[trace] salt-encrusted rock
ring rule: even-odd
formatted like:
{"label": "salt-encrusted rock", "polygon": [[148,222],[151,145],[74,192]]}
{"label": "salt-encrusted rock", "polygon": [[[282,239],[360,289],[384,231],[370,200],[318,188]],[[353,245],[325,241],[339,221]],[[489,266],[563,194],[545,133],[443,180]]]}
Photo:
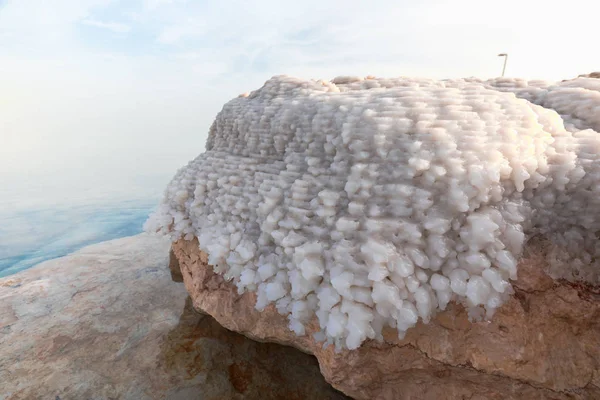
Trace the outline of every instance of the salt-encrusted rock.
{"label": "salt-encrusted rock", "polygon": [[[428,396],[437,394],[498,396],[535,392],[545,397],[596,394],[597,354],[593,321],[597,311],[594,289],[600,282],[600,112],[600,80],[584,77],[559,83],[502,78],[485,81],[474,79],[449,80],[360,78],[344,76],[330,82],[274,77],[258,90],[228,102],[214,120],[205,151],[178,172],[166,190],[163,202],[145,228],[172,237],[185,281],[198,306],[229,327],[260,339],[286,342],[316,354],[329,381],[360,398],[375,393],[366,386],[391,380],[412,387],[423,379],[433,382]],[[215,267],[212,271],[185,263],[184,253]],[[537,237],[532,256],[521,261],[525,244]],[[483,381],[496,391],[479,392]],[[250,302],[260,314],[248,312]],[[321,351],[317,344],[335,345]],[[431,378],[436,367],[442,377]],[[196,244],[181,244],[198,237]],[[356,367],[364,361],[370,368]]]}
{"label": "salt-encrusted rock", "polygon": [[[180,262],[186,287],[196,308],[211,315],[225,327],[255,339],[290,345],[317,356],[324,377],[336,388],[357,399],[600,399],[600,303],[597,288],[554,280],[544,273],[545,245],[539,242],[531,243],[518,267],[518,279],[514,284],[515,294],[496,314],[490,322],[469,322],[464,306],[451,304],[427,324],[418,323],[401,341],[390,329],[384,330],[384,342],[368,341],[356,350],[336,353],[330,345],[326,350],[310,336],[297,336],[287,328],[288,322],[272,305],[259,312],[254,307],[256,295],[253,291],[239,295],[234,284],[227,282],[207,264],[208,256],[199,250],[198,241],[180,240],[173,244],[173,249]],[[306,325],[309,333],[318,330],[318,322],[314,319]]]}
{"label": "salt-encrusted rock", "polygon": [[552,277],[598,284],[600,255],[596,232],[600,231],[600,112],[600,81],[585,77],[557,84],[515,79],[437,81],[405,78],[391,79],[339,77],[330,82],[274,77],[260,89],[227,103],[212,125],[205,152],[179,171],[167,189],[163,203],[145,227],[176,239],[197,237],[215,270],[236,285],[240,293],[256,290],[258,311],[272,304],[289,319],[289,329],[300,335],[306,334],[306,324],[316,316],[320,326],[314,337],[340,348],[356,349],[367,339],[382,339],[385,326],[395,330],[400,339],[419,321],[426,323],[453,302],[465,305],[472,320],[489,319],[511,296],[525,239],[539,233],[551,241],[546,269]]}

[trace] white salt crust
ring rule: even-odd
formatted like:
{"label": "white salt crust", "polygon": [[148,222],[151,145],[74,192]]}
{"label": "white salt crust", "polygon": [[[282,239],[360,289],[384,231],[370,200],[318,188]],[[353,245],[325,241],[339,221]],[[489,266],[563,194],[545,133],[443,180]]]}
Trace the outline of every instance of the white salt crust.
{"label": "white salt crust", "polygon": [[301,80],[281,75],[268,80],[262,88],[228,102],[212,124],[205,152],[179,171],[167,188],[163,202],[146,224],[146,230],[171,236],[172,240],[197,238],[216,271],[235,283],[240,293],[256,290],[258,311],[273,302],[281,314],[288,315],[290,329],[303,336],[306,323],[316,315],[321,329],[314,338],[353,350],[367,339],[381,339],[384,325],[397,329],[400,338],[421,319],[426,324],[437,310],[444,310],[450,301],[465,304],[472,319],[490,318],[513,292],[510,280],[517,279],[517,263],[527,237],[540,234],[552,241],[550,272],[554,277],[598,283],[597,243],[600,203],[600,80],[581,78],[557,84],[514,79],[474,80],[387,79],[339,77],[330,82]]}

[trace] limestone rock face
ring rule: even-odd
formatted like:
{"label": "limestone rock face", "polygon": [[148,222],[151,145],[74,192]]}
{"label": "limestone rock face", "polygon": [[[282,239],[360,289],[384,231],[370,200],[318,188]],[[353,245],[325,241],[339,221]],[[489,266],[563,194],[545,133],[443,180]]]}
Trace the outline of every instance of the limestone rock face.
{"label": "limestone rock face", "polygon": [[530,244],[518,268],[518,280],[514,281],[515,294],[489,322],[470,322],[462,306],[452,304],[426,325],[421,323],[408,331],[401,342],[391,330],[384,335],[384,342],[369,341],[356,350],[336,353],[331,346],[325,349],[310,336],[318,328],[316,318],[308,327],[306,336],[298,337],[288,329],[288,320],[277,312],[273,305],[261,312],[255,311],[256,294],[249,292],[239,295],[234,285],[215,273],[207,261],[209,256],[199,250],[198,240],[180,240],[172,245],[172,249],[179,262],[185,285],[193,300],[194,307],[213,316],[223,326],[253,339],[289,345],[316,356],[325,379],[344,393],[358,399],[600,399],[600,297],[597,288],[553,280],[543,272],[545,260],[542,243]]}

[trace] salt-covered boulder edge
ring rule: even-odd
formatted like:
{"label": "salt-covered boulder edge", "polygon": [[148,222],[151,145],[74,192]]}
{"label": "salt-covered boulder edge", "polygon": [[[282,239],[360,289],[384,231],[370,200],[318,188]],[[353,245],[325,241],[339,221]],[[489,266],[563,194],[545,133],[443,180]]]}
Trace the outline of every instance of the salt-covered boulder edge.
{"label": "salt-covered boulder edge", "polygon": [[396,330],[400,339],[420,320],[425,323],[451,302],[463,304],[472,320],[488,319],[509,299],[525,241],[538,234],[550,242],[545,270],[553,278],[597,284],[599,279],[597,262],[600,201],[600,140],[599,133],[600,81],[586,77],[558,84],[506,79],[483,81],[472,79],[438,81],[406,78],[386,79],[340,77],[330,82],[301,80],[280,75],[266,82],[261,89],[227,102],[211,127],[205,152],[179,171],[167,188],[163,202],[146,224],[146,230],[171,236],[172,240],[199,238],[199,249],[209,254],[208,264],[237,286],[238,292],[255,291],[258,311],[272,303],[289,321],[289,328],[298,335],[306,334],[306,325],[316,316],[319,327],[312,337],[341,348],[356,349],[367,339],[382,340],[385,326]]}

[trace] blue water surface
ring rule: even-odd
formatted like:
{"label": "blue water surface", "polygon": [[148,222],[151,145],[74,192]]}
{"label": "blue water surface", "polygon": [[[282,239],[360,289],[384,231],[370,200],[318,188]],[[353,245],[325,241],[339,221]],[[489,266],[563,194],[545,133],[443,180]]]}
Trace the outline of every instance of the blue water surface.
{"label": "blue water surface", "polygon": [[157,202],[153,199],[146,201],[125,201],[113,203],[71,206],[53,206],[49,208],[29,208],[18,211],[4,212],[0,211],[0,278],[31,267],[41,262],[66,255],[91,244],[141,233],[143,224]]}

